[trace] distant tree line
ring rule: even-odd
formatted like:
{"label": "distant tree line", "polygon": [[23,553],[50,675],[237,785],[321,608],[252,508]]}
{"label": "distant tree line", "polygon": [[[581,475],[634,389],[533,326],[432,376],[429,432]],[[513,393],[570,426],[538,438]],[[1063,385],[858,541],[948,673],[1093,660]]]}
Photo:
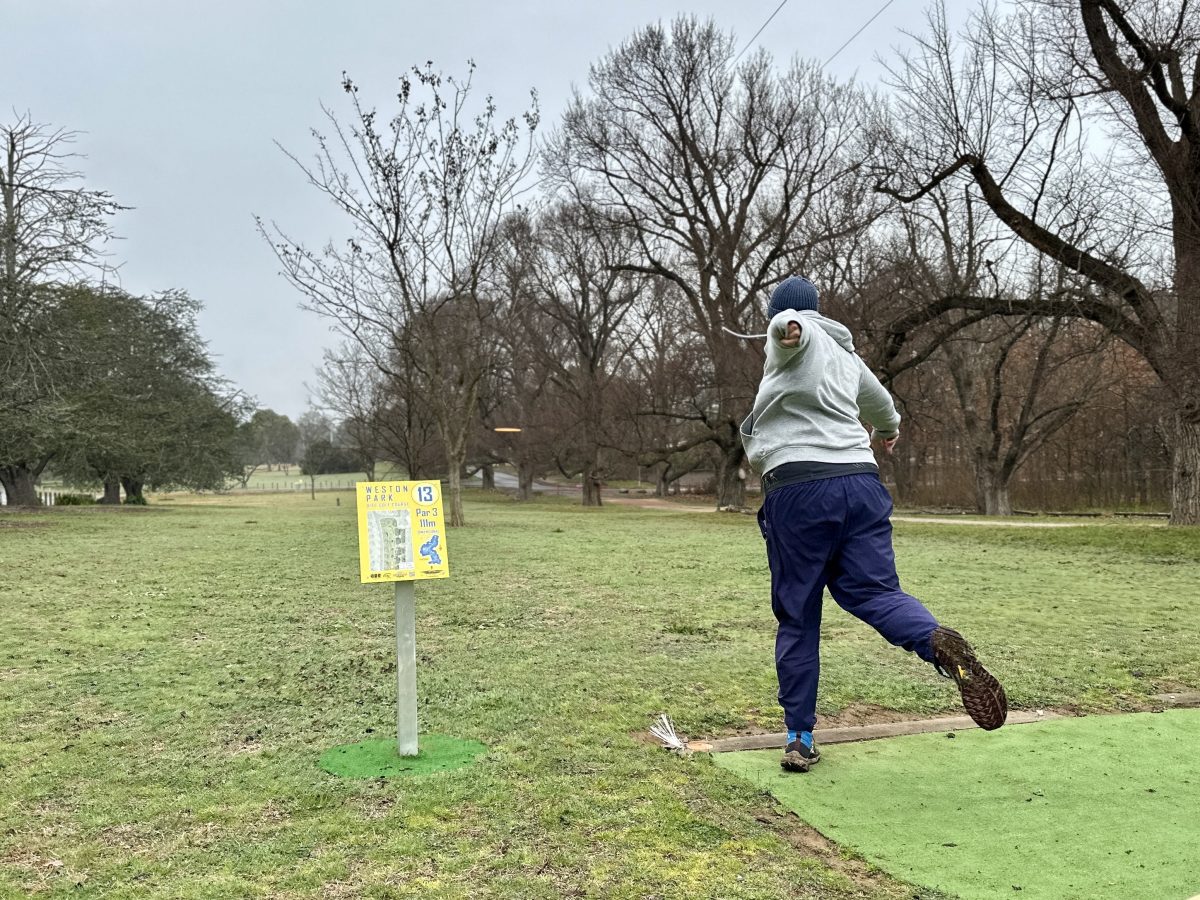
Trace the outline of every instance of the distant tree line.
{"label": "distant tree line", "polygon": [[508,120],[465,79],[448,78],[427,65],[402,76],[393,109],[377,111],[347,78],[345,111],[329,110],[311,161],[291,156],[311,184],[346,214],[345,240],[309,249],[272,223],[259,222],[288,279],[346,338],[320,373],[324,402],[362,455],[396,460],[413,475],[448,478],[454,523],[461,523],[460,478],[503,462],[515,468],[519,497],[548,472],[582,479],[584,504],[598,504],[600,482],[645,474],[665,493],[688,472],[708,471],[718,506],[743,506],[748,476],[738,431],[762,372],[763,344],[730,333],[762,333],[768,291],[791,271],[809,275],[822,289],[824,311],[852,326],[865,359],[893,389],[906,417],[900,450],[883,465],[905,503],[969,505],[999,515],[1019,507],[1168,506],[1176,524],[1200,524],[1200,299],[1188,268],[1197,257],[1193,136],[1200,21],[1185,5],[1097,0],[1017,0],[1000,9],[982,6],[961,36],[950,35],[937,5],[915,50],[893,63],[886,96],[838,82],[804,59],[781,68],[762,50],[739,55],[733,37],[693,17],[642,29],[598,61],[550,135],[538,142],[538,105]]}
{"label": "distant tree line", "polygon": [[338,463],[369,472],[383,459],[415,476],[447,479],[451,524],[463,524],[463,478],[511,465],[522,498],[548,473],[582,480],[584,504],[599,504],[603,482],[644,476],[666,493],[688,473],[705,472],[718,506],[744,506],[749,476],[738,432],[762,371],[762,333],[768,291],[791,271],[807,274],[821,287],[824,312],[849,324],[864,358],[894,391],[905,417],[898,454],[882,463],[904,503],[969,505],[996,515],[1027,507],[1167,506],[1174,524],[1200,524],[1200,184],[1200,13],[1183,3],[1148,0],[1014,0],[980,8],[958,35],[935,4],[913,50],[892,61],[886,93],[839,82],[805,59],[780,67],[762,50],[740,53],[732,35],[691,17],[642,29],[593,64],[586,82],[545,137],[537,104],[508,119],[473,84],[424,65],[404,74],[383,113],[346,77],[344,109],[328,109],[312,157],[290,156],[305,178],[345,215],[342,239],[310,248],[268,220],[258,224],[306,306],[329,319],[344,341],[328,353],[316,388],[326,421],[292,424],[265,410],[258,415],[216,377],[194,326],[195,303],[178,291],[138,299],[106,285],[99,251],[117,205],[106,193],[81,189],[66,152],[71,136],[20,120],[3,132],[7,152],[0,164],[0,482],[21,503],[47,466],[138,496],[144,486],[208,486],[279,463],[299,462],[309,477]]}
{"label": "distant tree line", "polygon": [[144,504],[147,489],[222,490],[234,479],[244,487],[258,468],[299,464],[304,475],[374,469],[375,461],[354,455],[351,441],[322,412],[311,410],[295,422],[269,409],[254,410],[253,403],[219,376],[195,321],[201,304],[177,289],[138,297],[114,285],[105,264],[102,245],[111,238],[110,219],[121,208],[108,194],[84,187],[80,173],[71,168],[75,135],[21,117],[0,127],[0,428],[0,483],[10,505],[38,505],[38,480],[50,474],[70,486],[96,489],[101,504]]}
{"label": "distant tree line", "polygon": [[100,248],[111,235],[108,219],[120,208],[107,193],[82,188],[80,174],[70,168],[74,135],[21,117],[0,127],[0,467],[0,482],[11,505],[36,505],[36,481],[49,468],[69,482],[102,486],[104,503],[119,503],[123,488],[128,503],[144,503],[144,489],[168,487],[216,488],[236,469],[233,451],[235,431],[245,401],[218,377],[195,322],[199,305],[183,292],[169,291],[146,297],[134,296],[108,283]]}
{"label": "distant tree line", "polygon": [[316,475],[365,472],[369,480],[374,479],[377,456],[363,456],[345,424],[339,426],[327,414],[315,409],[307,410],[295,424],[287,416],[268,409],[258,409],[237,428],[237,456],[240,468],[235,478],[242,488],[247,488],[254,473],[260,469],[271,471],[273,467],[286,472],[296,463],[301,475],[309,477],[314,494]]}

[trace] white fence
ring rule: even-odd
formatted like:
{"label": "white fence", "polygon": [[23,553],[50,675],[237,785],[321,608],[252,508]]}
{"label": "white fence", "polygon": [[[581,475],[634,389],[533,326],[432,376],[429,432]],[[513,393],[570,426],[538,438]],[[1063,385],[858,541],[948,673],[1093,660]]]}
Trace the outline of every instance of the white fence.
{"label": "white fence", "polygon": [[[63,489],[36,488],[35,492],[39,502],[43,506],[53,506],[57,505],[59,497],[65,494],[78,493],[82,493],[79,491],[70,491]],[[8,505],[8,498],[2,485],[0,487],[0,506],[4,506]],[[99,494],[94,494],[98,499],[101,495]]]}
{"label": "white fence", "polygon": [[[229,493],[275,493],[308,492],[312,489],[308,477],[301,480],[280,480],[267,483],[251,484],[244,488],[239,486],[229,488]],[[330,477],[318,477],[315,484],[315,491],[325,491],[352,490],[361,481],[367,481],[366,477],[357,478],[344,476],[340,478]]]}

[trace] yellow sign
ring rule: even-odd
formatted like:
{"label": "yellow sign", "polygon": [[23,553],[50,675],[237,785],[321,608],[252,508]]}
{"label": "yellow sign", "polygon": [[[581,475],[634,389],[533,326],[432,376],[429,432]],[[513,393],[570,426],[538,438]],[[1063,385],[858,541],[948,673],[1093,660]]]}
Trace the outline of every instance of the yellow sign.
{"label": "yellow sign", "polygon": [[394,482],[360,482],[357,486],[357,503],[359,538],[360,576],[363,583],[418,580],[449,577],[449,571],[440,485],[437,481],[398,481]]}

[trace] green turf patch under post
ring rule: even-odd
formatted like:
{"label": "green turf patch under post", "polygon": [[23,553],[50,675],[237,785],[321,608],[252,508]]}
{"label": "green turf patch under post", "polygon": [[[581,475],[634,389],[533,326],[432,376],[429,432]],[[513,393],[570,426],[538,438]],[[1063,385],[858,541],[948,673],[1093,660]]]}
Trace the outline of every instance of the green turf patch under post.
{"label": "green turf patch under post", "polygon": [[423,775],[468,766],[487,749],[478,742],[434,734],[420,736],[418,756],[412,757],[399,757],[395,740],[376,740],[333,747],[320,756],[319,764],[322,769],[335,775],[352,778],[370,778]]}
{"label": "green turf patch under post", "polygon": [[1022,900],[1084,898],[1187,898],[1200,893],[1200,866],[1195,855],[1200,812],[1200,710],[1176,710],[1162,713],[1076,718],[1007,728],[993,733],[928,734],[828,747],[820,764],[808,775],[784,774],[779,767],[779,750],[715,754],[714,761],[765,789],[827,837],[854,850],[893,875],[966,898],[1014,897]]}

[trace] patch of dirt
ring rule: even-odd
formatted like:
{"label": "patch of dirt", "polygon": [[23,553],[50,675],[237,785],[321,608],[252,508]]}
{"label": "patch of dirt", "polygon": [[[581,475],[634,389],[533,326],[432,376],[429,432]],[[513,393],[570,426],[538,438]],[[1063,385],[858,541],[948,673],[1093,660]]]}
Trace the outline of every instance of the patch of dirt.
{"label": "patch of dirt", "polygon": [[262,753],[264,749],[261,745],[255,744],[247,744],[247,745],[235,747],[226,751],[229,756],[233,756],[258,755]]}
{"label": "patch of dirt", "polygon": [[1156,692],[1160,694],[1187,694],[1195,692],[1194,687],[1172,679],[1155,679],[1153,682]]}
{"label": "patch of dirt", "polygon": [[120,725],[129,719],[126,714],[119,710],[106,706],[102,700],[93,696],[87,696],[79,699],[72,708],[73,717],[68,726],[72,734],[77,736],[88,730],[115,725]]}
{"label": "patch of dirt", "polygon": [[713,507],[699,505],[654,498],[609,497],[605,495],[604,502],[621,505],[649,509],[691,512],[714,512]]}
{"label": "patch of dirt", "polygon": [[147,853],[153,844],[162,839],[162,832],[150,826],[136,823],[120,823],[107,826],[100,831],[99,840],[105,845],[132,854]]}
{"label": "patch of dirt", "polygon": [[1003,518],[979,519],[967,519],[952,517],[939,518],[907,515],[893,515],[890,520],[897,522],[920,524],[931,524],[1002,527],[1011,528],[1059,529],[1064,528],[1095,527],[1101,523],[1092,521],[1078,522],[1035,522],[1014,520]]}
{"label": "patch of dirt", "polygon": [[1152,697],[1153,704],[1150,708],[1152,712],[1167,708],[1200,708],[1200,692],[1185,688],[1177,691],[1166,691]]}
{"label": "patch of dirt", "polygon": [[[911,713],[905,713],[868,703],[856,703],[848,706],[836,714],[819,716],[818,727],[826,728],[909,721],[925,718],[936,718],[940,715],[915,716]],[[943,712],[940,716],[947,715]]]}
{"label": "patch of dirt", "polygon": [[86,872],[71,869],[62,860],[46,856],[38,852],[20,847],[14,847],[0,858],[0,865],[8,866],[27,874],[30,878],[22,882],[22,888],[30,895],[52,890],[61,882],[66,881],[78,888],[86,882],[89,876]]}
{"label": "patch of dirt", "polygon": [[259,813],[259,820],[264,822],[277,823],[287,821],[290,817],[287,811],[272,800],[271,799],[262,809]]}
{"label": "patch of dirt", "polygon": [[359,798],[355,804],[364,818],[368,820],[377,820],[389,817],[395,805],[395,798],[391,796],[379,795],[377,796],[366,796]]}
{"label": "patch of dirt", "polygon": [[204,822],[186,830],[183,834],[183,846],[204,849],[210,847],[224,837],[225,830],[221,825],[215,822]]}
{"label": "patch of dirt", "polygon": [[361,884],[343,881],[333,881],[322,884],[320,897],[330,900],[345,900],[345,898],[359,898],[364,896],[364,888]]}
{"label": "patch of dirt", "polygon": [[847,849],[838,846],[792,813],[772,808],[753,812],[757,821],[777,834],[805,856],[816,858],[824,865],[845,877],[867,897],[904,898],[914,900],[923,896],[912,887],[903,884]]}
{"label": "patch of dirt", "polygon": [[640,730],[629,733],[631,738],[637,743],[657,747],[661,746],[659,739],[655,737],[648,732],[649,725],[647,725],[647,730]]}
{"label": "patch of dirt", "polygon": [[0,529],[35,528],[48,526],[52,523],[42,520],[33,520],[26,518],[19,512],[6,512],[0,514]]}
{"label": "patch of dirt", "polygon": [[242,728],[224,729],[220,736],[222,749],[225,754],[230,756],[255,755],[262,753],[266,747],[263,741],[263,727],[252,728],[248,725]]}

